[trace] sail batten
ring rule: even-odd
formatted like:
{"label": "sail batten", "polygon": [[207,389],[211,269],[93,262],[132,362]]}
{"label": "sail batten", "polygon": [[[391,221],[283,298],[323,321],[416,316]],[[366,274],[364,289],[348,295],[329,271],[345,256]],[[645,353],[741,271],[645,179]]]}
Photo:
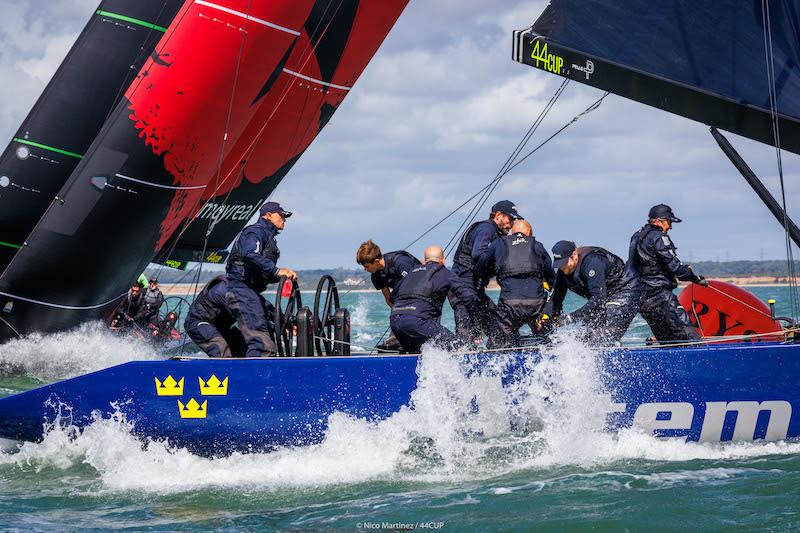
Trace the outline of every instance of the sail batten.
{"label": "sail batten", "polygon": [[767,59],[761,2],[743,2],[735,0],[676,0],[657,2],[642,0],[582,0],[579,5],[569,0],[553,0],[529,31],[515,32],[514,59],[533,67],[768,144],[774,144],[773,118],[777,118],[781,132],[781,147],[800,154],[800,44],[795,26],[800,8],[799,0],[776,0],[770,3],[772,60],[775,71],[775,108],[771,107],[767,74]]}

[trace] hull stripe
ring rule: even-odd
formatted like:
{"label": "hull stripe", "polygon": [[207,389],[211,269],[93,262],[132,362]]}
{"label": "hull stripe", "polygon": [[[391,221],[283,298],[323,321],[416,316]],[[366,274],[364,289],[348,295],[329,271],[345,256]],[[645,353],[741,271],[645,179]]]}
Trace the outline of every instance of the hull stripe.
{"label": "hull stripe", "polygon": [[6,242],[0,241],[0,246],[2,246],[16,249],[20,249],[23,247],[20,245],[14,244]]}
{"label": "hull stripe", "polygon": [[113,302],[126,295],[128,291],[104,303],[91,306],[73,306],[57,304],[23,297],[8,293],[0,292],[0,295],[9,297],[13,299],[55,308],[71,310],[91,310],[103,307]]}
{"label": "hull stripe", "polygon": [[264,20],[233,9],[203,0],[195,0],[195,4],[197,4],[231,14],[262,25],[296,36],[300,36],[300,32]]}
{"label": "hull stripe", "polygon": [[351,87],[344,86],[330,83],[310,77],[288,69],[283,68],[283,72],[307,81],[317,84],[329,87],[346,91],[350,91]]}
{"label": "hull stripe", "polygon": [[206,185],[192,186],[172,186],[159,184],[150,182],[135,178],[130,177],[117,173],[115,176],[122,179],[141,184],[154,187],[173,190],[192,190],[203,189],[207,187]]}

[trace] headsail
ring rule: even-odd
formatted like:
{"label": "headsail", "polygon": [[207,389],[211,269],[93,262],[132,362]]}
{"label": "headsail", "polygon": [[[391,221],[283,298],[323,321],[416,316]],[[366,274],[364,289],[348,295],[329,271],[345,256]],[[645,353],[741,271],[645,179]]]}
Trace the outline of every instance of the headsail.
{"label": "headsail", "polygon": [[171,238],[171,244],[163,248],[160,260],[186,261],[219,260],[224,256],[225,249],[267,196],[272,192],[332,117],[384,40],[407,4],[407,0],[351,0],[342,2],[316,2],[304,24],[297,41],[281,60],[252,103],[257,112],[236,144],[227,155],[218,180],[212,178],[211,185],[203,194],[203,203]]}
{"label": "headsail", "polygon": [[[332,32],[341,30],[332,21],[338,13],[360,13],[364,6],[405,5],[406,0],[280,0],[253,3],[248,0],[187,0],[153,53],[65,185],[0,280],[0,302],[12,302],[12,312],[3,314],[4,321],[18,332],[59,330],[101,315],[103,310],[123,295],[130,283],[201,207],[203,199],[225,182],[232,189],[237,182],[219,178],[222,161],[240,161],[264,143],[295,146],[283,137],[302,138],[304,130],[319,131],[300,121],[307,109],[295,100],[283,107],[270,100],[271,91],[285,76],[286,61],[296,56],[299,70],[312,63],[315,50],[304,36],[305,29],[320,12],[334,15],[312,23]],[[266,123],[279,111],[289,113],[296,125],[262,135]],[[309,76],[321,81],[331,73],[310,71]],[[355,36],[340,36],[347,50]],[[308,145],[299,142],[297,156]],[[402,9],[394,9],[395,19]]]}
{"label": "headsail", "polygon": [[675,0],[654,2],[647,0],[553,0],[529,31],[515,33],[514,57],[517,61],[698,121],[769,144],[774,144],[774,139],[767,72],[763,3],[769,6],[773,66],[775,71],[776,108],[781,132],[781,148],[800,154],[800,0],[745,1],[737,0]]}
{"label": "headsail", "polygon": [[164,33],[182,4],[184,0],[104,0],[98,7],[62,63],[0,157],[0,274],[6,267],[85,153],[115,106]]}

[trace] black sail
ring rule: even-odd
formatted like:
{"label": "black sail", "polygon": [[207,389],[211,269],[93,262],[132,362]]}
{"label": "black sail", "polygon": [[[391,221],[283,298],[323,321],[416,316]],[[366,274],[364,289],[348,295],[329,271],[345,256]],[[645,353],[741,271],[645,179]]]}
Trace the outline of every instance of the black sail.
{"label": "black sail", "polygon": [[[515,32],[514,59],[528,65],[722,129],[769,144],[774,144],[773,122],[768,71],[769,57],[774,71],[775,109],[779,118],[782,148],[800,154],[800,0],[635,0],[553,0],[529,31]],[[769,13],[762,12],[763,3],[769,4]],[[771,42],[771,57],[764,42]],[[769,20],[768,33],[765,28],[766,14]]]}
{"label": "black sail", "polygon": [[98,7],[0,158],[0,273],[5,269],[94,140],[111,111],[123,95],[175,16],[184,0],[104,0]]}

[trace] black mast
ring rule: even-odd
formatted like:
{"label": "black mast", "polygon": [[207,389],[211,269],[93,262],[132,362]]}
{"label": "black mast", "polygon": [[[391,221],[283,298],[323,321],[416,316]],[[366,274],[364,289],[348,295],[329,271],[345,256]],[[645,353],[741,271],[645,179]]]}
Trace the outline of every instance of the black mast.
{"label": "black mast", "polygon": [[716,128],[711,127],[710,132],[722,150],[767,207],[776,219],[784,228],[788,233],[794,243],[800,247],[800,229],[788,216],[779,204],[752,170],[726,138]]}

